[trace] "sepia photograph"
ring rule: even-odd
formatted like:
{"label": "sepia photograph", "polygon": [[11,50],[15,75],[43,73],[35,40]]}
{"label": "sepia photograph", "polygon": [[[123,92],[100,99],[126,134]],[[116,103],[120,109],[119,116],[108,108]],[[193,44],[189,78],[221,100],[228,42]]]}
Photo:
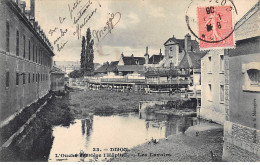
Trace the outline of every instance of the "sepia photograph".
{"label": "sepia photograph", "polygon": [[0,0],[0,162],[153,162],[260,162],[260,0],[254,0]]}

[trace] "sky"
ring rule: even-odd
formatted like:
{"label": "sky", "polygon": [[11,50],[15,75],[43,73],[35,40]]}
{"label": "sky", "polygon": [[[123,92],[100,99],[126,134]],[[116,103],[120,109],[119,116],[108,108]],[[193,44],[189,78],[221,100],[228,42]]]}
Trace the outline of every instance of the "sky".
{"label": "sky", "polygon": [[[49,39],[54,48],[55,57],[53,61],[79,61],[80,59],[82,36],[86,35],[87,28],[90,28],[94,42],[94,62],[101,63],[108,61],[114,61],[119,60],[122,52],[126,56],[133,54],[136,56],[143,56],[148,45],[150,55],[158,54],[161,48],[164,55],[164,45],[163,44],[174,35],[177,39],[183,39],[186,34],[190,33],[185,22],[185,14],[196,19],[196,13],[191,9],[196,9],[196,6],[211,5],[218,5],[222,0],[217,0],[219,3],[211,2],[216,0],[127,0],[35,0],[35,18]],[[238,21],[246,12],[256,4],[258,0],[233,0],[234,4],[237,9],[237,13],[233,13],[233,18],[234,22]],[[108,28],[107,21],[111,20],[114,26],[112,30],[108,32]],[[26,0],[28,10],[30,7],[30,0]],[[77,31],[77,27],[83,25],[81,32]],[[227,5],[232,4],[227,0]],[[97,34],[101,31],[101,37]],[[196,39],[193,35],[191,39]]]}

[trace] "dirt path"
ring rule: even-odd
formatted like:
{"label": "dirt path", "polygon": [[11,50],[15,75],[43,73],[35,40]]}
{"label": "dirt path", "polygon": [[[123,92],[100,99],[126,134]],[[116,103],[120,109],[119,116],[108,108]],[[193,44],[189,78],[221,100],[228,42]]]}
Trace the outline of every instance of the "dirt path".
{"label": "dirt path", "polygon": [[167,139],[161,140],[156,144],[150,143],[146,143],[142,145],[136,147],[132,149],[128,153],[126,157],[121,157],[111,161],[130,162],[154,162],[152,161],[159,162],[166,162],[170,161],[175,162],[202,162],[221,161],[223,146],[223,127],[217,124],[210,123],[208,124],[203,124],[190,127],[184,134],[175,135],[171,136]]}

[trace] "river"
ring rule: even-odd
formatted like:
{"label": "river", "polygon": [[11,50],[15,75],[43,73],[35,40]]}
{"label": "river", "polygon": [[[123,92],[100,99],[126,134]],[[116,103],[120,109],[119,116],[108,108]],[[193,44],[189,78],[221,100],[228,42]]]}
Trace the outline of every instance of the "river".
{"label": "river", "polygon": [[[67,162],[88,161],[105,161],[120,154],[123,154],[126,149],[130,149],[138,145],[142,144],[151,140],[152,138],[158,140],[174,134],[183,133],[190,126],[197,124],[193,117],[188,117],[168,116],[168,115],[128,113],[129,114],[103,115],[95,115],[90,119],[77,119],[68,126],[57,126],[53,128],[53,136],[54,138],[48,161],[63,161]],[[122,151],[115,151],[120,150]]]}

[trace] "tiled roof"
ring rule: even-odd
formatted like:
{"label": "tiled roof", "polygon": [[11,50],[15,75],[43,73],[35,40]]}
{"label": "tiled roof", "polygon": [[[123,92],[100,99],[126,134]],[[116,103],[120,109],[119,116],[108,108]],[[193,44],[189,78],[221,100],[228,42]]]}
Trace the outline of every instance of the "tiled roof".
{"label": "tiled roof", "polygon": [[145,63],[145,58],[143,57],[134,57],[133,55],[131,56],[126,56],[122,57],[122,58],[124,65],[144,65]]}
{"label": "tiled roof", "polygon": [[152,55],[149,59],[148,64],[159,64],[160,61],[163,60],[164,56],[162,55]]}
{"label": "tiled roof", "polygon": [[94,73],[106,73],[107,71],[107,67],[108,69],[109,63],[107,62],[105,63],[100,67],[96,70],[95,69]]}
{"label": "tiled roof", "polygon": [[145,63],[145,58],[143,57],[134,57],[135,62],[137,60],[138,61],[138,65],[144,65]]}
{"label": "tiled roof", "polygon": [[134,58],[135,57],[129,56],[131,57],[124,57],[126,56],[122,57],[122,58],[124,65],[136,65]]}
{"label": "tiled roof", "polygon": [[139,72],[144,70],[144,66],[142,65],[118,65],[118,71],[121,72]]}
{"label": "tiled roof", "polygon": [[53,66],[52,70],[51,68],[51,73],[65,74],[65,72],[58,68],[59,67]]}
{"label": "tiled roof", "polygon": [[205,56],[206,55],[208,51],[205,51],[201,52],[189,52],[185,54],[178,67],[181,68],[192,68],[197,69],[201,68],[201,58]]}
{"label": "tiled roof", "polygon": [[[182,50],[186,49],[185,48],[185,39],[176,39],[173,35],[173,37],[168,39],[164,44],[165,47],[169,41],[172,41],[179,45],[179,49]],[[199,50],[199,45],[197,41],[195,40],[190,40],[192,49],[194,52],[194,50],[197,51]]]}
{"label": "tiled roof", "polygon": [[107,68],[108,73],[109,72],[113,72],[117,71],[117,66],[119,61],[112,61]]}

